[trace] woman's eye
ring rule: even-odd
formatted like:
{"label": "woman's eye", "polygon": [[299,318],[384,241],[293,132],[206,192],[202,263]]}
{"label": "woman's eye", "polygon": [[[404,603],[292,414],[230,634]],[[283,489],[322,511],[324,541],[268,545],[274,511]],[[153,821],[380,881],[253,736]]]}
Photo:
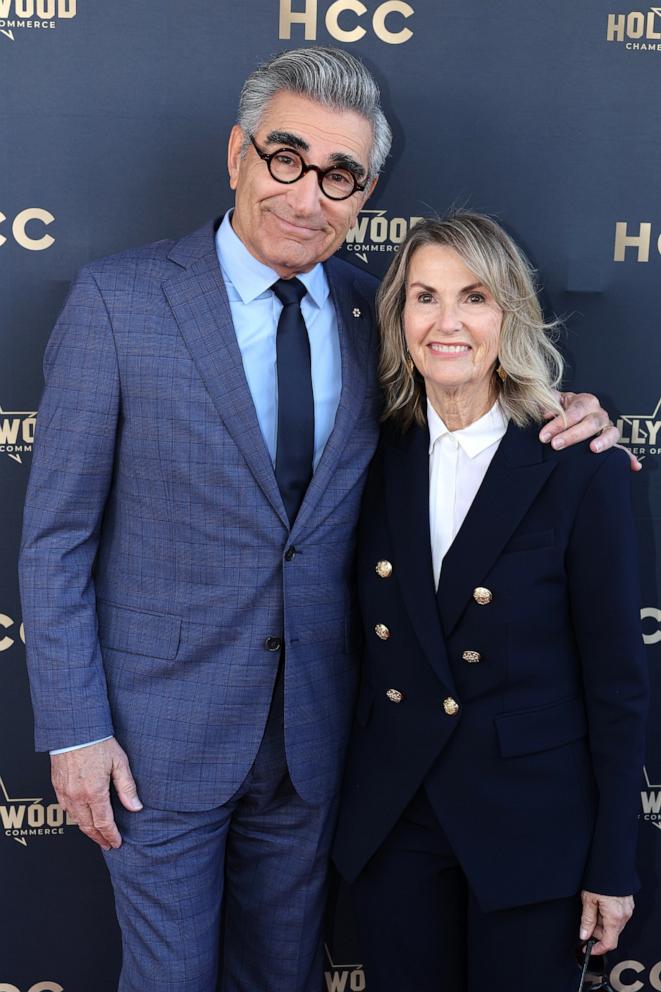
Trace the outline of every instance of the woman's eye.
{"label": "woman's eye", "polygon": [[432,295],[428,293],[422,293],[418,295],[418,302],[423,303],[432,303],[433,299]]}
{"label": "woman's eye", "polygon": [[480,293],[471,293],[467,298],[469,302],[474,303],[478,303],[485,302],[485,296]]}

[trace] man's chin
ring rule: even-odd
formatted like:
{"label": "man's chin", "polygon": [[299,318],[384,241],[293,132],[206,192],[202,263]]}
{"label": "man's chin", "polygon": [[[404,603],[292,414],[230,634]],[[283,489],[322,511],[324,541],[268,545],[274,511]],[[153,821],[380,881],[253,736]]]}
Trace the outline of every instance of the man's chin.
{"label": "man's chin", "polygon": [[308,249],[304,251],[300,250],[285,251],[281,253],[277,259],[274,259],[273,266],[278,272],[286,272],[294,275],[298,273],[309,271],[318,263],[326,260],[332,252],[328,247],[324,248],[320,248],[318,252],[312,252]]}

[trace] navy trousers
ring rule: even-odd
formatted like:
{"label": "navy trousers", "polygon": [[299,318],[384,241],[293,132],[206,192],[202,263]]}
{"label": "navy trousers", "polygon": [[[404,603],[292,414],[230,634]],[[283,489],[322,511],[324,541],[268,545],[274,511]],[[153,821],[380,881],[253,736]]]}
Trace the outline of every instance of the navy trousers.
{"label": "navy trousers", "polygon": [[368,992],[476,992],[575,992],[581,974],[576,962],[580,913],[579,896],[485,914],[478,906],[423,789],[419,791],[387,839],[351,887]]}
{"label": "navy trousers", "polygon": [[122,933],[123,963],[118,992],[215,992],[319,992],[322,975],[322,930],[325,905],[327,864],[336,808],[307,806],[296,793],[288,775],[284,746],[282,679],[278,679],[262,744],[250,774],[230,802],[218,808],[199,812],[175,812],[148,808],[131,814],[115,803],[115,814],[124,844],[105,855],[114,889],[117,914]]}

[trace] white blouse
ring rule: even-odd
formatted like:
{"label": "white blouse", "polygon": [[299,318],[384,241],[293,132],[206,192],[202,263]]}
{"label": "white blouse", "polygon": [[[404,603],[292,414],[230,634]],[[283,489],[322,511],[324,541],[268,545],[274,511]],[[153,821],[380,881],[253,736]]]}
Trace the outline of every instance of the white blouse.
{"label": "white blouse", "polygon": [[429,455],[430,488],[429,497],[429,511],[432,558],[435,583],[437,588],[443,560],[463,522],[483,480],[490,463],[508,426],[508,420],[498,402],[482,417],[465,428],[453,432],[449,431],[428,400],[427,413],[430,438]]}

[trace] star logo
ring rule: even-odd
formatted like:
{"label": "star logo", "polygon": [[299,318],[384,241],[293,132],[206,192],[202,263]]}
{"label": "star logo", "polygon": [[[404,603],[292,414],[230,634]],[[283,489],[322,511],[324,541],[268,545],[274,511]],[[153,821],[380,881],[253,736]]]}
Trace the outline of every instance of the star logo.
{"label": "star logo", "polygon": [[[22,826],[26,806],[32,807],[42,802],[42,797],[18,798],[14,798],[10,797],[2,778],[0,776],[0,792],[4,801],[0,800],[0,817],[4,828],[7,832]],[[27,839],[20,837],[12,837],[16,842],[25,847],[27,846]]]}
{"label": "star logo", "polygon": [[641,792],[642,809],[646,820],[647,818],[652,825],[661,831],[661,790],[661,783],[655,783],[651,782],[646,766],[642,766],[647,790]]}
{"label": "star logo", "polygon": [[[326,972],[326,984],[329,992],[344,992],[350,988],[365,988],[365,981],[363,971],[363,965],[359,963],[355,964],[347,964],[339,965],[334,962],[328,945],[326,943],[325,950],[330,970]],[[360,976],[360,981],[352,982],[352,976],[356,977]]]}
{"label": "star logo", "polygon": [[34,439],[34,433],[37,411],[5,411],[0,405],[0,453],[5,453],[13,460],[22,465],[22,454],[31,452]]}
{"label": "star logo", "polygon": [[617,425],[621,434],[621,444],[632,449],[634,454],[641,460],[648,454],[657,454],[661,453],[659,446],[661,442],[661,396],[651,414],[622,414],[618,420]]}

